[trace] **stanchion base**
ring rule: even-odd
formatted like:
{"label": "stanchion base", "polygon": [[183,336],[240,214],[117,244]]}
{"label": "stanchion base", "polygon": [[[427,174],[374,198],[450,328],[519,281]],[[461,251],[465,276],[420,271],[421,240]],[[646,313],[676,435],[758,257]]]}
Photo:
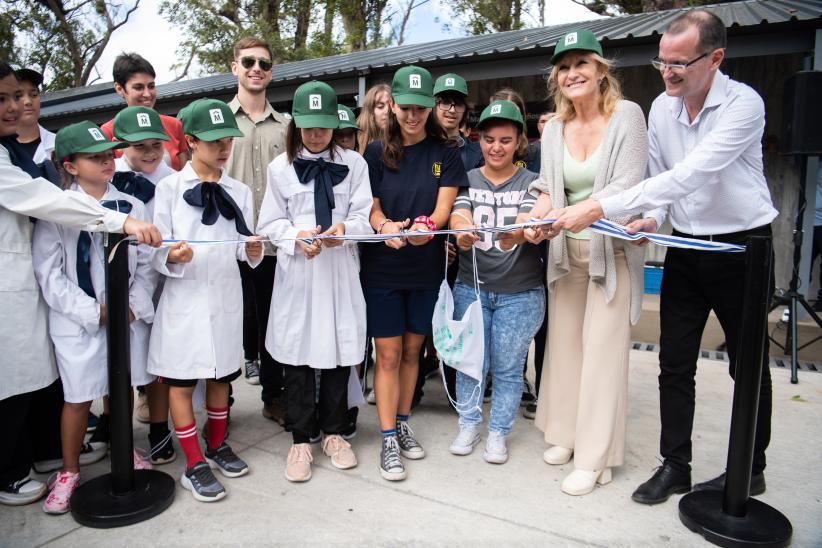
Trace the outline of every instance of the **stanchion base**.
{"label": "stanchion base", "polygon": [[722,512],[724,493],[720,491],[705,490],[692,492],[682,497],[679,503],[679,513],[681,521],[691,530],[700,534],[708,541],[716,545],[728,548],[745,547],[784,547],[789,544],[792,534],[792,525],[786,516],[770,506],[758,500],[750,498],[747,503],[747,515],[743,517],[735,517]]}
{"label": "stanchion base", "polygon": [[75,520],[82,525],[97,528],[109,528],[120,527],[144,521],[158,515],[170,506],[174,498],[176,485],[174,479],[166,473],[154,470],[135,470],[135,489],[126,495],[116,495],[112,492],[111,474],[106,474],[86,482],[75,491],[71,499],[71,513]]}

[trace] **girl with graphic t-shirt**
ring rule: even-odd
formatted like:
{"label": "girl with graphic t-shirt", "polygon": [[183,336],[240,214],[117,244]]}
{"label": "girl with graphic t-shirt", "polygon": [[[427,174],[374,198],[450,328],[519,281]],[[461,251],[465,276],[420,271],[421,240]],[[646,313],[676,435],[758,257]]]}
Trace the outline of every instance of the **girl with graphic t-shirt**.
{"label": "girl with graphic t-shirt", "polygon": [[375,394],[382,435],[380,470],[385,480],[403,480],[407,476],[400,455],[410,459],[424,458],[425,453],[407,422],[418,373],[418,355],[425,336],[431,334],[431,320],[444,270],[444,242],[441,237],[413,236],[405,232],[439,229],[446,225],[459,187],[467,186],[466,174],[457,148],[448,142],[432,111],[435,105],[431,75],[423,68],[410,66],[399,69],[394,76],[392,86],[392,104],[383,140],[372,143],[364,151],[374,198],[370,219],[372,227],[379,233],[398,235],[384,244],[362,245],[361,280],[366,301],[368,333],[376,340]]}

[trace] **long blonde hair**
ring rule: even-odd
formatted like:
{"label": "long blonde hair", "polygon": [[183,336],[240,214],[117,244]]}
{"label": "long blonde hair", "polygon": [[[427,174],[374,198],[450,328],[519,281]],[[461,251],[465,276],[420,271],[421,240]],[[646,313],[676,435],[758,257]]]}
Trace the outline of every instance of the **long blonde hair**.
{"label": "long blonde hair", "polygon": [[387,84],[382,83],[372,86],[365,95],[362,108],[357,118],[357,125],[361,130],[358,136],[358,150],[362,153],[367,145],[381,137],[381,130],[377,124],[374,115],[374,111],[379,96],[383,93],[387,94],[389,103],[391,100],[391,87]]}
{"label": "long blonde hair", "polygon": [[[620,82],[611,71],[613,62],[593,52],[586,52],[597,64],[604,68],[604,75],[600,83],[600,110],[607,118],[612,115],[618,102],[623,99]],[[548,90],[553,99],[556,109],[555,117],[562,122],[566,122],[574,118],[576,114],[573,104],[563,93],[558,83],[559,64],[555,63],[548,78]]]}

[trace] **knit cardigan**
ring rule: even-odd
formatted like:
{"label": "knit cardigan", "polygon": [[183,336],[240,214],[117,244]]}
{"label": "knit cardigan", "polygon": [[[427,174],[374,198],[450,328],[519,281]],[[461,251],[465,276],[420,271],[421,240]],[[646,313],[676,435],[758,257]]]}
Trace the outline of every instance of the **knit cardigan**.
{"label": "knit cardigan", "polygon": [[[648,157],[648,140],[644,114],[638,104],[621,99],[610,119],[601,146],[601,156],[593,188],[592,198],[597,199],[616,194],[641,182],[645,176]],[[610,302],[616,291],[616,275],[614,253],[614,246],[622,246],[627,261],[631,285],[630,322],[635,325],[640,318],[644,278],[644,248],[591,232],[589,268],[590,279],[604,291],[606,302]],[[541,192],[549,194],[555,210],[566,206],[563,171],[564,143],[563,133],[564,123],[555,119],[546,124],[541,139],[541,163],[540,176],[529,187],[529,191],[536,196]],[[553,292],[556,280],[569,273],[569,262],[564,231],[550,241],[547,271],[548,289]],[[624,216],[609,219],[620,224],[625,224],[639,217]]]}

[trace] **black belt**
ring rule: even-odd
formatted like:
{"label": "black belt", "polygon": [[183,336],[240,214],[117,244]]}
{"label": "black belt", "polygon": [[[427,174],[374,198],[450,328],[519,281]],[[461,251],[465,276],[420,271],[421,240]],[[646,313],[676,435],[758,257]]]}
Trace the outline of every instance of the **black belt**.
{"label": "black belt", "polygon": [[699,240],[720,242],[738,244],[744,244],[748,237],[753,236],[772,236],[771,224],[758,227],[746,230],[731,233],[707,235],[695,235],[684,233],[674,229],[672,233],[675,236],[690,238]]}

